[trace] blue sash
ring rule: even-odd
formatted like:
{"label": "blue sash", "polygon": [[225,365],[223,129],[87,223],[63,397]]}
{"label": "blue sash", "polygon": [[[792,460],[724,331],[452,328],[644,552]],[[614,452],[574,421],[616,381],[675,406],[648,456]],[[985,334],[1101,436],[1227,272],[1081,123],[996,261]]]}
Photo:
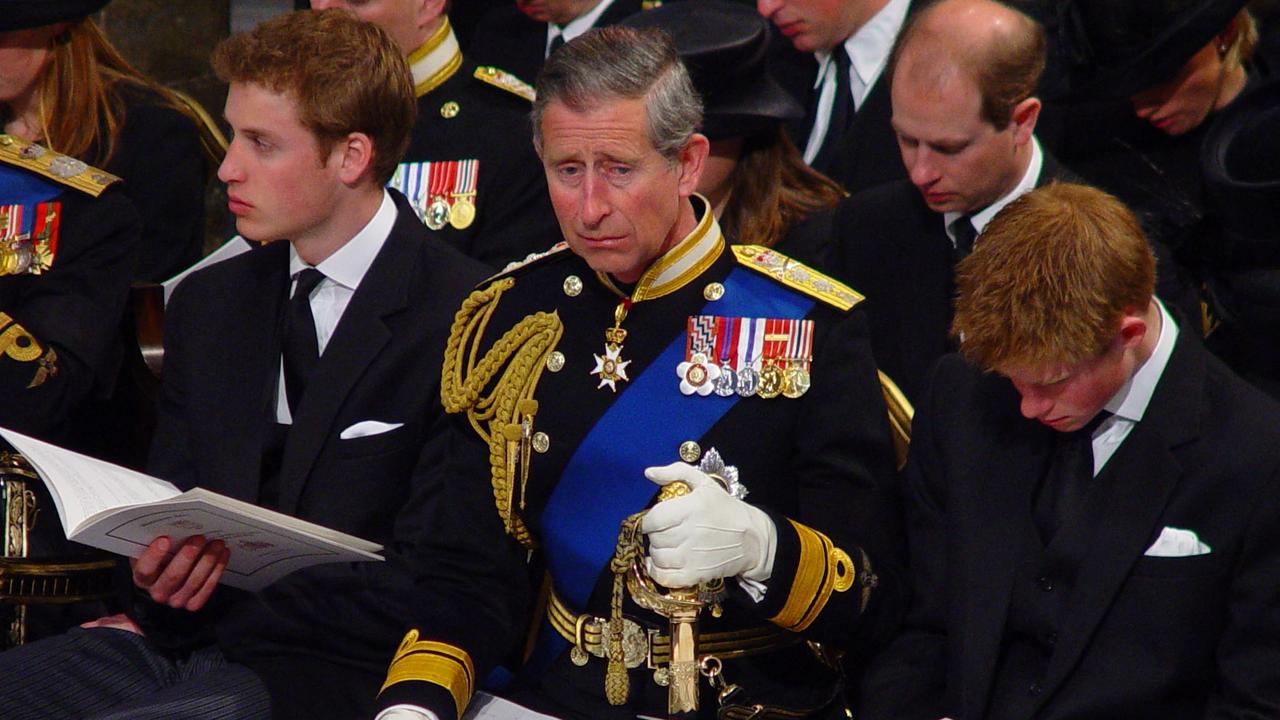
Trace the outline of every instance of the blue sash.
{"label": "blue sash", "polygon": [[[683,330],[647,368],[621,391],[617,399],[592,428],[569,461],[543,512],[541,538],[557,593],[574,609],[584,609],[595,583],[612,558],[622,520],[647,506],[658,488],[642,474],[645,468],[675,462],[680,442],[701,438],[741,398],[713,395],[687,398],[679,393],[676,366],[685,359],[686,335]],[[757,273],[736,267],[723,282],[726,290],[722,298],[703,307],[699,314],[735,317],[803,318],[815,304],[813,300]],[[555,655],[567,646],[557,634],[544,628],[534,662],[555,658],[547,642],[555,640]]]}

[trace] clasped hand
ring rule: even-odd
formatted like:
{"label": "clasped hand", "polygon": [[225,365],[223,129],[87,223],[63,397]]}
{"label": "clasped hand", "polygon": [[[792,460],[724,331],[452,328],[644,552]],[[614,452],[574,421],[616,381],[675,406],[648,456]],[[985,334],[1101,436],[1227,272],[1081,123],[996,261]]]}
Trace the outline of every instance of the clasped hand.
{"label": "clasped hand", "polygon": [[694,466],[678,462],[667,466],[646,468],[645,474],[648,479],[662,486],[678,481],[684,481],[692,490],[689,494],[659,503],[650,509],[642,519],[640,528],[649,540],[649,574],[657,582],[669,588],[689,587],[721,578],[739,576],[759,582],[767,580],[771,574],[776,544],[776,528],[768,515],[759,509],[729,494],[711,477]]}
{"label": "clasped hand", "polygon": [[197,535],[186,539],[175,546],[170,538],[162,536],[152,541],[138,558],[130,560],[133,581],[136,587],[147,592],[153,601],[170,607],[196,611],[203,607],[215,589],[228,563],[230,551],[221,540],[208,541],[202,536]]}

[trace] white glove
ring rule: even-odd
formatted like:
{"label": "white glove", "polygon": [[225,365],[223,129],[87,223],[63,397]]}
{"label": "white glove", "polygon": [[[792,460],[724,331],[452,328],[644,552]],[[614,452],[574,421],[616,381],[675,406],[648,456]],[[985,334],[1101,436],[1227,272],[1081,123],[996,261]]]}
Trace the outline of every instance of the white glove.
{"label": "white glove", "polygon": [[384,710],[377,715],[375,720],[438,720],[437,716],[431,712],[416,706],[408,705],[395,705]]}
{"label": "white glove", "polygon": [[692,465],[678,462],[664,467],[650,467],[645,470],[645,476],[660,486],[682,480],[693,490],[690,494],[658,503],[647,512],[641,521],[641,531],[648,536],[650,550],[649,575],[664,587],[682,588],[721,578],[739,576],[762,583],[770,577],[776,548],[776,528],[768,515],[759,509],[729,494],[711,477]]}

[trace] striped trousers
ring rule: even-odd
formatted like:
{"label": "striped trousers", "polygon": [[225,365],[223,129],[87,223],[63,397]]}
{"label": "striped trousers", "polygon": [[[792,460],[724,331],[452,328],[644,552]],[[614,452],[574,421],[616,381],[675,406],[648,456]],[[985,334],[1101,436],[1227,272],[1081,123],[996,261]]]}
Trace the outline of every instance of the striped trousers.
{"label": "striped trousers", "polygon": [[129,631],[110,628],[77,629],[0,653],[0,718],[7,720],[186,720],[270,720],[270,699],[262,680],[245,666],[228,662],[217,647],[203,648],[177,662],[154,649],[145,638]]}

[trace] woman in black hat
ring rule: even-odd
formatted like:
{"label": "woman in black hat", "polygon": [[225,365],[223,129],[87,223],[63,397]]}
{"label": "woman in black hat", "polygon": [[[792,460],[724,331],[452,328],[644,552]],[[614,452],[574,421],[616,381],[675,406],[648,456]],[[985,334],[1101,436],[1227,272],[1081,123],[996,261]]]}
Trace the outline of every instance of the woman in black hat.
{"label": "woman in black hat", "polygon": [[[1210,120],[1241,97],[1252,83],[1248,61],[1257,42],[1257,29],[1242,0],[1076,0],[1062,3],[1058,39],[1061,52],[1075,65],[1071,72],[1074,100],[1066,130],[1054,149],[1066,165],[1090,181],[1118,196],[1138,213],[1149,236],[1173,254],[1180,278],[1160,278],[1163,299],[1194,310],[1198,304],[1195,288],[1203,281],[1203,245],[1206,236],[1204,191],[1199,155]],[[1186,319],[1198,326],[1200,312]],[[1178,288],[1183,298],[1166,296]]]}
{"label": "woman in black hat", "polygon": [[722,0],[673,3],[632,16],[623,23],[636,27],[658,27],[670,33],[704,101],[703,133],[711,142],[711,153],[697,189],[710,201],[723,231],[736,243],[769,246],[806,263],[822,266],[831,234],[831,215],[827,211],[847,195],[836,182],[809,168],[783,129],[785,121],[803,116],[803,109],[768,73],[766,58],[769,38],[769,24],[747,5]]}
{"label": "woman in black hat", "polygon": [[162,281],[198,260],[204,239],[204,190],[209,167],[195,111],[171,92],[152,82],[129,64],[88,16],[105,6],[109,0],[18,0],[5,3],[0,19],[0,117],[4,124],[3,131],[41,144],[124,178],[127,193],[143,218],[143,241],[134,278]]}

